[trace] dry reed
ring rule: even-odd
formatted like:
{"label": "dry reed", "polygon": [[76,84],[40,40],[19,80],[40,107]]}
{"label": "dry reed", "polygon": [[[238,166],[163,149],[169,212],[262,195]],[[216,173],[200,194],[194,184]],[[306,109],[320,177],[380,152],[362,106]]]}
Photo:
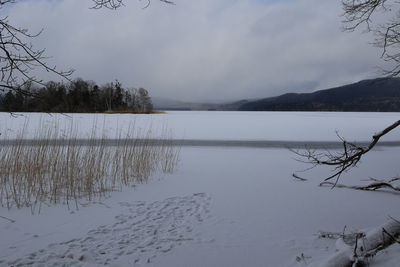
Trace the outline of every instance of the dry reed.
{"label": "dry reed", "polygon": [[[111,146],[104,134],[102,138],[95,138],[96,125],[92,127],[92,133],[84,143],[75,133],[68,136],[61,134],[57,125],[44,127],[43,125],[36,131],[34,142],[29,143],[25,137],[26,124],[15,139],[9,139],[7,144],[0,147],[0,203],[3,207],[12,208],[31,207],[33,211],[45,203],[52,204],[63,203],[77,206],[80,199],[94,200],[102,197],[111,191],[119,190],[124,186],[133,186],[138,183],[146,182],[152,174],[158,171],[170,174],[176,168],[179,160],[179,148],[169,145],[167,137],[162,138],[163,142],[157,145],[151,143],[152,136],[150,130],[143,135],[130,130],[128,134],[119,136]],[[74,133],[74,127],[71,126],[70,132]]]}

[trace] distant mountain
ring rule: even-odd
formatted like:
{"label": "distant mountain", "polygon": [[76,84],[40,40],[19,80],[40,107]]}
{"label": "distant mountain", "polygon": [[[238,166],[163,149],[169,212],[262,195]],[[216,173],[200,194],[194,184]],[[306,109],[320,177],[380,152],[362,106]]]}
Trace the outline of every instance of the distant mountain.
{"label": "distant mountain", "polygon": [[400,112],[400,78],[377,78],[379,79],[365,80],[352,84],[334,88],[318,91],[311,93],[290,93],[275,97],[267,98],[245,102],[238,106],[237,110],[246,111],[373,111],[396,112]]}
{"label": "distant mountain", "polygon": [[376,78],[378,79],[365,80],[352,84],[329,89],[321,90],[311,93],[289,93],[274,97],[251,100],[241,100],[236,102],[221,104],[200,103],[179,101],[165,98],[152,97],[154,108],[158,110],[227,110],[232,111],[236,110],[245,111],[365,111],[400,112],[400,78]]}

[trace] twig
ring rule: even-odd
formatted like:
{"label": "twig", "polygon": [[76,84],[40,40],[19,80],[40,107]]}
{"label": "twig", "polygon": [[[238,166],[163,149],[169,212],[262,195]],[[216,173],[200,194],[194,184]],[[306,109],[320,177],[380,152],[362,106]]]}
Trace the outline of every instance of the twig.
{"label": "twig", "polygon": [[296,179],[300,180],[301,181],[306,181],[309,179],[303,178],[294,173],[291,175]]}
{"label": "twig", "polygon": [[6,217],[2,216],[0,216],[0,218],[4,219],[12,223],[15,223],[16,221]]}

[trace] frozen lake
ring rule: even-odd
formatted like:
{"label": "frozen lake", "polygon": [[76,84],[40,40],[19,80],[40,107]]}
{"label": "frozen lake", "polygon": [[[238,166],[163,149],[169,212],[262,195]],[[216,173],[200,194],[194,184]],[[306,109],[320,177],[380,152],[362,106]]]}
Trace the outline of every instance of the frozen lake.
{"label": "frozen lake", "polygon": [[[44,204],[40,214],[31,215],[31,209],[9,210],[0,207],[0,215],[12,219],[14,223],[0,218],[0,266],[14,264],[53,265],[68,264],[72,266],[101,266],[106,263],[116,266],[303,266],[317,266],[335,251],[335,240],[318,239],[318,231],[342,232],[345,227],[349,232],[374,227],[388,220],[388,216],[400,218],[398,194],[323,188],[317,186],[331,171],[326,168],[318,168],[300,174],[309,181],[303,182],[293,179],[292,173],[310,167],[295,160],[294,154],[285,148],[268,146],[258,149],[263,144],[302,144],[310,141],[316,144],[337,144],[336,130],[350,141],[369,141],[372,135],[399,119],[400,113],[324,113],[170,112],[161,115],[102,115],[72,114],[62,115],[30,114],[14,118],[4,113],[0,114],[2,139],[13,138],[25,124],[27,139],[35,139],[38,125],[58,127],[66,136],[71,133],[83,140],[92,136],[113,138],[126,135],[134,125],[137,132],[146,133],[151,126],[152,137],[157,138],[167,135],[181,142],[197,141],[207,145],[189,145],[181,147],[180,168],[171,175],[156,174],[148,183],[112,193],[110,198],[97,200],[92,204],[82,201],[79,210],[62,205],[50,207]],[[341,183],[358,184],[370,177],[385,179],[400,175],[399,162],[400,146],[377,147],[364,157],[359,167],[341,177]],[[370,266],[397,266],[400,245],[388,254],[377,255]],[[400,142],[400,128],[382,140],[388,142]],[[232,145],[236,142],[253,143],[253,147]],[[231,142],[231,145],[219,146],[222,142]],[[92,132],[94,124],[98,132]]]}
{"label": "frozen lake", "polygon": [[[337,133],[350,141],[367,142],[371,140],[372,135],[398,120],[400,113],[363,113],[313,112],[224,112],[202,111],[169,111],[165,114],[76,114],[54,114],[24,113],[18,114],[0,113],[0,140],[11,139],[25,129],[24,138],[29,139],[37,138],[41,129],[56,128],[61,137],[72,136],[83,139],[96,137],[100,138],[104,137],[108,139],[142,136],[149,133],[152,138],[168,137],[177,140],[186,140],[187,143],[203,140],[210,141],[217,145],[219,141],[229,141],[233,144],[246,141],[270,142],[270,144],[282,142],[338,142]],[[391,142],[400,142],[400,131],[394,131],[384,137],[382,141]],[[202,142],[213,146],[210,142]]]}

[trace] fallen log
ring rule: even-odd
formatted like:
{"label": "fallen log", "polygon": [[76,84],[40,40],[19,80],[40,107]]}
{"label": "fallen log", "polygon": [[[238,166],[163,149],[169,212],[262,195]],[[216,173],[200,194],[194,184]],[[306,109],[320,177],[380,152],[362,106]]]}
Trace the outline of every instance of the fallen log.
{"label": "fallen log", "polygon": [[366,266],[369,260],[380,251],[388,247],[394,243],[399,242],[398,239],[400,235],[400,222],[392,219],[388,222],[365,233],[365,236],[357,240],[354,246],[344,246],[341,248],[334,254],[323,262],[320,266],[325,267],[329,267]]}

